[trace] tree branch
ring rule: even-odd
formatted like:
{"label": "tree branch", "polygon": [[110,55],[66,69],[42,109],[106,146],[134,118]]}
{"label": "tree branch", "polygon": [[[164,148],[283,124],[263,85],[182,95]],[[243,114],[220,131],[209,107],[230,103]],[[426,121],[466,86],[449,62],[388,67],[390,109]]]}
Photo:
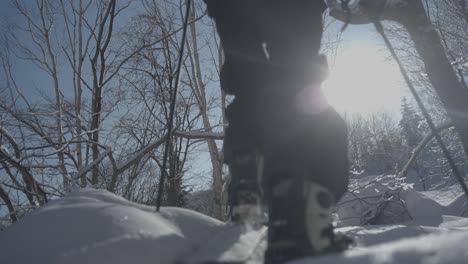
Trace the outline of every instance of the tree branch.
{"label": "tree branch", "polygon": [[[422,151],[430,141],[434,138],[436,134],[432,132],[431,133],[425,136],[412,152],[412,153],[409,159],[403,168],[398,174],[398,178],[406,177],[409,171],[415,162],[417,158]],[[437,133],[450,128],[454,126],[451,124],[446,124],[437,128]]]}

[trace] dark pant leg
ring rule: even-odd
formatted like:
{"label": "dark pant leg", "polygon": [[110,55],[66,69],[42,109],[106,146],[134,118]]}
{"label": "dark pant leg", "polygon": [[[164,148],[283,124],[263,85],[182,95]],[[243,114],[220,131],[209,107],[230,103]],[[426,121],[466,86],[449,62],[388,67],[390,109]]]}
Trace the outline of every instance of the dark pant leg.
{"label": "dark pant leg", "polygon": [[234,100],[227,110],[227,117],[229,124],[226,130],[225,147],[225,159],[228,164],[235,149],[244,148],[251,146],[257,147],[256,132],[258,129],[256,119],[255,106],[258,98],[259,90],[264,84],[264,67],[268,62],[262,47],[262,42],[259,37],[256,25],[256,16],[258,9],[258,0],[237,0],[233,1],[219,0],[205,0],[208,8],[208,14],[214,18],[221,41],[225,57],[225,61],[221,71],[221,87],[229,94],[236,95]]}
{"label": "dark pant leg", "polygon": [[[221,71],[221,87],[229,94],[235,95],[233,102],[228,106],[226,113],[228,124],[225,131],[224,150],[224,162],[228,164],[231,176],[231,182],[229,188],[229,203],[231,211],[231,220],[236,221],[243,221],[243,216],[246,208],[258,208],[260,192],[258,178],[258,158],[260,154],[259,137],[259,125],[257,111],[257,105],[261,88],[265,81],[264,68],[267,63],[267,59],[263,50],[262,42],[259,38],[255,22],[258,0],[237,0],[233,1],[213,0],[205,0],[208,6],[209,15],[215,19],[225,57],[225,61]],[[245,206],[241,209],[242,205],[255,205],[253,206]]]}
{"label": "dark pant leg", "polygon": [[265,256],[265,263],[283,263],[294,258],[321,254],[334,248],[334,239],[331,214],[335,203],[347,190],[348,180],[347,132],[345,123],[335,111],[326,105],[320,91],[320,86],[324,78],[322,69],[324,62],[318,54],[320,45],[322,30],[321,16],[324,9],[323,1],[292,0],[287,3],[279,0],[265,0],[265,17],[261,32],[266,42],[270,56],[271,68],[267,86],[270,90],[263,113],[264,121],[262,134],[265,160],[265,184],[269,213],[268,247]]}
{"label": "dark pant leg", "polygon": [[[318,105],[324,102],[319,88],[326,75],[326,62],[319,54],[322,31],[322,14],[326,7],[323,1],[297,0],[286,1],[278,0],[261,0],[260,11],[258,22],[262,39],[266,42],[270,58],[271,68],[269,72],[265,95],[267,101],[263,116],[264,121],[262,135],[264,141],[266,162],[266,169],[281,163],[308,170],[307,179],[318,183],[328,188],[338,200],[347,188],[348,178],[347,143],[347,132],[345,123],[333,109]],[[304,97],[310,95],[310,108]],[[313,110],[308,112],[308,108]]]}
{"label": "dark pant leg", "polygon": [[280,184],[283,179],[273,176],[278,175],[275,171],[289,172],[288,175],[300,175],[306,181],[313,181],[327,188],[333,195],[337,202],[347,190],[349,178],[348,173],[349,168],[348,163],[347,152],[348,146],[346,125],[342,118],[331,108],[325,111],[308,117],[303,116],[291,117],[292,121],[283,121],[279,135],[264,137],[270,142],[264,142],[265,148],[265,181],[266,189],[271,189]]}

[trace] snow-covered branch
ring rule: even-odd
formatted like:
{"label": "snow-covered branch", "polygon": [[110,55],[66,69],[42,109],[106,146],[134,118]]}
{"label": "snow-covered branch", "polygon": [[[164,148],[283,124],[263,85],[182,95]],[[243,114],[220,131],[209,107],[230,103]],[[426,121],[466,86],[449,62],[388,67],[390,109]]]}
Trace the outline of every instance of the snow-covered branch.
{"label": "snow-covered branch", "polygon": [[101,153],[98,157],[98,158],[94,160],[86,166],[82,168],[79,169],[78,173],[79,174],[75,177],[79,179],[80,178],[87,173],[97,166],[106,156],[111,155],[112,151],[113,150],[109,147],[110,148],[106,148],[105,152]]}
{"label": "snow-covered branch", "polygon": [[[18,160],[20,157],[20,151],[18,145],[16,141],[10,133],[4,127],[0,126],[0,138],[3,137],[5,137],[13,148],[15,152],[15,156]],[[2,145],[0,140],[0,145],[2,148],[2,152],[3,150],[7,151],[7,148]]]}
{"label": "snow-covered branch", "polygon": [[167,139],[167,134],[166,134],[160,138],[152,143],[143,148],[130,158],[123,162],[117,166],[117,171],[120,173],[124,171],[134,164],[136,162],[142,158],[147,154],[155,149],[165,142]]}
{"label": "snow-covered branch", "polygon": [[0,159],[5,159],[5,161],[15,168],[22,176],[25,182],[29,189],[34,190],[35,194],[38,198],[38,200],[41,205],[45,204],[48,200],[46,194],[35,179],[31,173],[28,167],[23,166],[18,159],[12,156],[7,152],[5,150],[7,149],[2,146],[0,149]]}
{"label": "snow-covered branch", "polygon": [[[398,178],[405,177],[413,165],[417,158],[421,152],[426,146],[436,135],[436,134],[431,132],[431,133],[425,136],[412,152],[412,153],[409,159],[403,168],[398,174]],[[453,125],[451,124],[445,124],[437,128],[437,133],[438,133],[442,131],[453,127]]]}
{"label": "snow-covered branch", "polygon": [[349,9],[349,12],[343,8],[340,0],[325,0],[329,9],[329,15],[341,21],[350,23],[351,24],[367,24],[372,22],[371,17],[378,18],[382,20],[398,20],[398,17],[403,13],[401,12],[407,4],[407,0],[351,0],[348,5]]}
{"label": "snow-covered branch", "polygon": [[174,132],[174,135],[190,139],[213,139],[220,140],[224,139],[224,133],[220,132],[211,132],[191,131],[182,131],[178,130]]}
{"label": "snow-covered branch", "polygon": [[[111,182],[115,182],[117,176],[129,168],[137,162],[146,155],[153,151],[164,143],[167,139],[167,133],[157,140],[144,147],[128,159],[122,162],[118,163],[115,160],[112,154],[112,149],[109,147],[107,147],[104,153],[100,154],[98,158],[91,163],[84,167],[80,169],[77,176],[78,179],[90,171],[96,166],[104,159],[108,156],[110,158],[113,168],[113,174]],[[181,137],[193,139],[224,139],[224,133],[205,132],[193,131],[174,131],[174,135]]]}

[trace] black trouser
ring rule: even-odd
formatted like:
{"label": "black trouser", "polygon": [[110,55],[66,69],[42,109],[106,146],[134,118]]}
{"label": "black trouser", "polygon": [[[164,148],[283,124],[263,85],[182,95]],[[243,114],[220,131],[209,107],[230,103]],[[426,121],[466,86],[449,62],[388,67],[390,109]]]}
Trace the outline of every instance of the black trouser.
{"label": "black trouser", "polygon": [[299,168],[307,171],[307,180],[316,182],[327,188],[339,199],[346,190],[348,181],[347,138],[346,126],[337,113],[331,108],[309,112],[301,110],[298,102],[311,90],[318,89],[324,77],[320,65],[323,64],[318,54],[322,31],[321,15],[325,7],[323,1],[297,0],[286,1],[280,0],[206,0],[208,7],[209,15],[215,19],[225,54],[225,63],[222,69],[221,78],[222,88],[236,97],[227,110],[228,125],[224,144],[225,160],[228,164],[236,153],[254,150],[258,151],[265,157],[265,191],[275,184],[274,171]]}

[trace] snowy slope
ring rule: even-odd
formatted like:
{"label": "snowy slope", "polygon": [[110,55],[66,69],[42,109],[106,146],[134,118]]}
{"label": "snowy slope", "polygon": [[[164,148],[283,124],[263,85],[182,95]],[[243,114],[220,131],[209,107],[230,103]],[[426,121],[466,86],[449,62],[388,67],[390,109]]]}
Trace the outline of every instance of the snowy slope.
{"label": "snowy slope", "polygon": [[[468,222],[464,222],[465,230],[456,230],[449,232],[445,231],[439,234],[431,234],[421,235],[416,238],[412,238],[392,240],[392,234],[388,234],[387,239],[392,241],[369,247],[351,250],[340,256],[330,256],[314,259],[306,259],[292,262],[296,264],[314,263],[327,264],[337,263],[356,264],[415,264],[464,264],[468,263],[468,229],[466,229]],[[363,235],[371,237],[377,235],[383,238],[386,237],[386,233],[392,231],[366,230]],[[410,231],[406,236],[419,232],[410,228],[400,227],[399,232]]]}
{"label": "snowy slope", "polygon": [[[140,263],[173,263],[180,257],[196,252],[197,247],[212,243],[208,241],[230,227],[216,220],[192,211],[175,208],[164,208],[160,214],[154,212],[154,208],[135,204],[107,192],[88,189],[73,193],[42,208],[24,218],[20,222],[0,233],[0,263],[66,263],[97,263],[101,264]],[[424,206],[419,208],[421,214],[415,214],[414,208],[418,208],[417,204],[412,205],[414,215],[412,221],[405,224],[361,227],[353,226],[343,227],[337,230],[343,232],[354,238],[357,245],[352,249],[341,255],[332,255],[311,259],[304,259],[291,262],[296,264],[311,263],[326,264],[330,263],[389,264],[411,264],[416,263],[427,264],[444,263],[468,264],[468,218],[444,215],[447,207],[456,212],[455,206],[464,206],[466,202],[459,196],[453,196],[454,201],[441,205],[430,199],[430,195],[441,197],[442,194],[435,193],[424,196],[413,193],[408,196],[408,203],[424,200]],[[261,249],[249,263],[261,263]],[[219,243],[226,243],[227,239],[223,238]]]}
{"label": "snowy slope", "polygon": [[73,193],[62,199],[54,201],[26,217],[20,222],[0,234],[0,263],[98,263],[103,264],[110,263],[114,264],[145,263],[172,263],[178,255],[187,253],[196,245],[206,240],[214,233],[221,229],[222,223],[216,220],[192,211],[175,208],[164,208],[160,214],[154,213],[154,208],[135,204],[108,192],[88,189]]}

